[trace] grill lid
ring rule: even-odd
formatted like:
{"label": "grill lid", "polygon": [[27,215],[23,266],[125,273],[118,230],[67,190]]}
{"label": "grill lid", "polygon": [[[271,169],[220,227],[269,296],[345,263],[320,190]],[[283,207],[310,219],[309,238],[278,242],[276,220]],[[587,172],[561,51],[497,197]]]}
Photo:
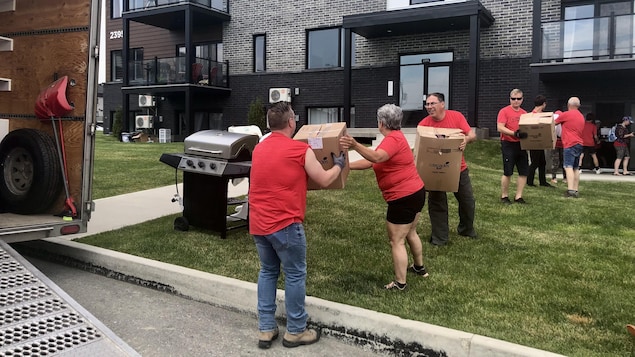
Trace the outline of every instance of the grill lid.
{"label": "grill lid", "polygon": [[251,160],[251,154],[259,139],[257,135],[253,135],[216,130],[203,130],[194,133],[184,139],[184,153],[187,154],[219,159],[232,160],[242,160],[247,161]]}

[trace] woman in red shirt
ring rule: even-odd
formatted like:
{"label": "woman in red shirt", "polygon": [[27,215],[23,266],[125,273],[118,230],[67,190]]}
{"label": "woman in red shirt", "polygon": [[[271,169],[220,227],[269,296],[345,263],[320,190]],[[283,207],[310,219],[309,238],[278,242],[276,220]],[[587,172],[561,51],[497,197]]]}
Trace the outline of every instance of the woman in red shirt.
{"label": "woman in red shirt", "polygon": [[361,145],[351,136],[343,136],[340,140],[341,145],[347,149],[354,149],[364,158],[350,163],[350,170],[374,169],[378,185],[388,206],[386,217],[386,223],[391,247],[395,277],[393,281],[383,287],[387,289],[405,290],[406,286],[406,275],[408,268],[408,258],[405,242],[408,241],[414,262],[409,269],[425,278],[428,274],[423,264],[423,250],[421,241],[416,231],[416,226],[425,203],[425,196],[424,184],[417,171],[412,151],[408,142],[401,130],[401,123],[403,115],[401,108],[392,104],[387,104],[377,109],[378,131],[385,137],[375,150]]}

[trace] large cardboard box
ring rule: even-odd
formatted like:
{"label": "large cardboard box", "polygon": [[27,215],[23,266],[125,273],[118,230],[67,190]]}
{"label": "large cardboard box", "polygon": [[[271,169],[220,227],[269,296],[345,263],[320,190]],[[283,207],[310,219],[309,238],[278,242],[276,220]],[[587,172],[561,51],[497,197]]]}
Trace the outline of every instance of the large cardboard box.
{"label": "large cardboard box", "polygon": [[464,139],[461,129],[452,129],[438,128],[423,126],[418,126],[414,152],[417,170],[424,182],[426,189],[432,191],[457,192],[459,184],[461,162],[463,153],[459,148]]}
{"label": "large cardboard box", "polygon": [[554,120],[554,116],[552,112],[543,112],[541,113],[529,113],[521,115],[519,123],[519,130],[528,134],[528,138],[520,139],[521,147],[524,150],[533,150],[554,149],[556,142],[556,134]]}
{"label": "large cardboard box", "polygon": [[[342,148],[339,143],[339,139],[346,134],[346,123],[342,122],[334,123],[307,125],[302,126],[295,135],[294,139],[308,143],[325,170],[332,168],[334,164],[331,153],[338,155],[343,150],[346,154],[346,165],[341,172],[338,178],[330,185],[323,189],[340,189],[345,187],[345,183],[348,176],[349,170],[348,152]],[[308,190],[318,190],[323,188],[309,178],[308,185]]]}

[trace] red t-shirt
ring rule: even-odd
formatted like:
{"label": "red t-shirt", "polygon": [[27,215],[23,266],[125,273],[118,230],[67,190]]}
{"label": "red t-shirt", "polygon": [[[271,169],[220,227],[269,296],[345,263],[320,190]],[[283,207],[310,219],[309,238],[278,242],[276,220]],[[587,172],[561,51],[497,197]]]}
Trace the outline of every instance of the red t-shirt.
{"label": "red t-shirt", "polygon": [[561,133],[563,148],[568,148],[578,144],[582,145],[583,141],[582,137],[584,128],[585,120],[583,114],[578,110],[568,110],[559,115],[555,122],[557,124],[562,124],[562,135]]}
{"label": "red t-shirt", "polygon": [[275,132],[266,139],[256,145],[252,154],[252,165],[249,179],[250,183],[248,199],[249,203],[249,230],[251,235],[266,235],[274,233],[294,223],[303,222],[306,209],[306,197],[308,176],[304,168],[306,152],[309,147],[307,143],[295,140]]}
{"label": "red t-shirt", "polygon": [[416,168],[413,154],[409,144],[401,130],[393,130],[389,135],[385,137],[375,150],[381,149],[387,152],[389,159],[385,162],[373,164],[373,169],[375,173],[377,182],[385,201],[392,201],[412,194],[424,187],[424,183],[420,177]]}
{"label": "red t-shirt", "polygon": [[[438,128],[453,128],[460,129],[464,135],[468,135],[471,130],[471,128],[464,116],[460,112],[452,110],[446,110],[444,118],[440,121],[437,121],[430,116],[426,117],[420,121],[419,126],[428,126]],[[462,155],[461,167],[461,171],[467,170],[467,165],[463,156]]]}
{"label": "red t-shirt", "polygon": [[[513,109],[511,105],[508,105],[500,110],[498,114],[497,123],[504,123],[505,127],[515,132],[515,131],[519,129],[519,122],[521,114],[526,114],[525,110],[521,108],[517,111]],[[501,133],[500,136],[501,140],[505,141],[514,142],[519,142],[519,139],[512,135],[508,135]]]}
{"label": "red t-shirt", "polygon": [[594,137],[597,133],[597,128],[595,124],[593,122],[589,121],[585,121],[582,136],[583,142],[583,146],[590,147],[595,147],[596,142]]}

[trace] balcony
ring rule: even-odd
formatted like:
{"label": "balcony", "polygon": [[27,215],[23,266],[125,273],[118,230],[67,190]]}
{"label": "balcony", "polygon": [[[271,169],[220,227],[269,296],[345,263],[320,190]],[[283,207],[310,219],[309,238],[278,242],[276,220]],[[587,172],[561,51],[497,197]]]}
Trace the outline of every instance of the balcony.
{"label": "balcony", "polygon": [[190,75],[187,74],[186,57],[171,57],[169,58],[155,58],[150,60],[136,61],[131,61],[128,63],[129,85],[137,87],[142,86],[156,86],[178,84],[189,84],[201,86],[228,88],[228,62],[219,62],[208,59],[200,58],[196,58],[189,71]]}
{"label": "balcony", "polygon": [[187,4],[197,4],[207,8],[218,10],[227,13],[228,11],[228,1],[222,0],[191,0],[193,1],[185,0],[128,0],[128,10],[131,11],[142,10],[146,10],[164,6],[168,5]]}
{"label": "balcony", "polygon": [[575,62],[634,58],[635,53],[635,14],[560,21],[542,23],[542,53],[541,62]]}

